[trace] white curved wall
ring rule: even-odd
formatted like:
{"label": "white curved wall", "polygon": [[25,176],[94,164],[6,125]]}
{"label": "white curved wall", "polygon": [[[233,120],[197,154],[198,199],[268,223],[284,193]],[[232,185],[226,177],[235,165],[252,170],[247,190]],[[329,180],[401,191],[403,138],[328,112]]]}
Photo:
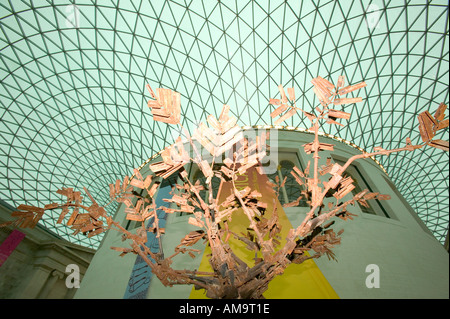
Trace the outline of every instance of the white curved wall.
{"label": "white curved wall", "polygon": [[[317,258],[316,263],[337,293],[342,298],[449,298],[449,262],[448,253],[426,228],[422,221],[412,214],[385,180],[386,175],[372,159],[363,159],[355,163],[370,183],[373,190],[391,196],[390,200],[381,202],[391,218],[378,215],[363,214],[358,206],[352,208],[351,212],[359,215],[352,220],[344,221],[337,219],[334,226],[336,230],[344,229],[342,241],[334,250],[339,262],[330,261],[325,257]],[[323,142],[335,144],[335,150],[332,155],[328,152],[321,152],[320,162],[324,163],[327,157],[335,155],[346,158],[361,152],[351,147],[327,138],[323,138]],[[308,138],[300,140],[298,134],[285,132],[279,134],[280,140],[280,147],[287,147],[310,142]],[[372,275],[373,271],[366,272],[367,266],[373,264],[379,267],[379,288],[367,288],[366,283],[367,277]],[[294,227],[300,223],[305,213],[298,215],[299,209],[286,209],[287,215]],[[302,148],[298,149],[302,159],[307,157]]]}

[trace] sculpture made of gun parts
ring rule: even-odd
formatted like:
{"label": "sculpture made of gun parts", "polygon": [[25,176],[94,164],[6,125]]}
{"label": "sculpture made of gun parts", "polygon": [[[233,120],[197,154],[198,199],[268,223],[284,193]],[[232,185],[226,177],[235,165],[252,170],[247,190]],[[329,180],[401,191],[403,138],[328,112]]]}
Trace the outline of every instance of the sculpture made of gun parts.
{"label": "sculpture made of gun parts", "polygon": [[[353,215],[347,211],[347,207],[356,203],[366,206],[366,201],[373,199],[386,200],[389,196],[364,190],[344,201],[344,197],[352,192],[355,186],[351,177],[345,174],[347,168],[354,160],[404,151],[413,151],[428,145],[448,152],[449,142],[434,138],[438,131],[447,128],[449,123],[444,114],[447,106],[441,103],[434,116],[427,111],[419,114],[419,129],[423,144],[413,145],[408,137],[405,147],[389,150],[375,148],[373,152],[353,156],[342,166],[328,159],[326,165],[319,166],[319,151],[333,151],[333,145],[319,142],[319,126],[321,121],[334,125],[343,125],[339,120],[348,120],[351,114],[331,108],[340,105],[360,102],[362,98],[344,98],[345,94],[365,87],[366,83],[345,86],[345,76],[339,76],[336,86],[320,76],[312,80],[314,92],[321,103],[312,113],[296,107],[294,88],[288,88],[286,95],[283,85],[279,85],[280,99],[270,99],[270,103],[277,108],[270,114],[277,125],[300,111],[312,122],[313,141],[303,146],[306,153],[313,155],[305,170],[294,167],[291,173],[298,184],[304,189],[298,199],[283,206],[297,206],[300,200],[306,200],[311,209],[298,227],[290,229],[285,239],[281,238],[281,225],[278,218],[277,205],[265,202],[260,192],[248,186],[239,190],[236,186],[237,179],[252,169],[263,175],[261,160],[265,155],[267,136],[264,132],[254,140],[245,139],[237,120],[229,114],[230,107],[226,104],[217,120],[212,114],[207,117],[208,126],[201,122],[191,136],[180,124],[180,94],[169,89],[156,89],[156,93],[147,85],[151,98],[148,103],[153,115],[154,120],[180,126],[193,152],[187,152],[181,137],[161,152],[162,161],[150,164],[150,168],[154,174],[143,177],[136,168],[132,177],[127,177],[109,185],[110,199],[126,206],[127,219],[141,223],[137,232],[130,232],[108,214],[106,205],[100,206],[85,187],[84,192],[90,198],[91,206],[85,205],[81,193],[71,188],[62,188],[56,192],[66,198],[65,203],[51,203],[42,208],[22,204],[12,214],[16,219],[2,225],[13,225],[19,227],[34,227],[47,210],[62,210],[56,223],[64,223],[74,229],[74,234],[83,233],[90,238],[108,230],[118,230],[131,246],[125,247],[110,247],[123,255],[133,253],[142,257],[153,273],[164,285],[191,284],[197,289],[205,289],[208,298],[262,298],[270,281],[280,274],[292,263],[300,264],[309,259],[324,255],[334,260],[333,246],[340,244],[342,230],[336,233],[331,227],[333,218],[352,219]],[[165,229],[160,227],[156,211],[163,209],[167,213],[183,212],[191,215],[187,222],[199,229],[186,234],[171,256],[153,252],[145,245],[148,231],[154,232],[158,238],[165,235]],[[209,247],[211,272],[176,270],[171,267],[172,261],[177,255],[186,253],[193,257],[201,251],[191,247],[202,239]],[[157,207],[154,198],[162,179],[166,179],[173,174],[178,174],[181,181],[165,201],[175,204],[177,208]],[[191,162],[196,163],[206,179],[205,186],[211,191],[213,178],[221,180],[217,193],[209,192],[207,197],[199,195],[204,186],[190,181],[184,166]],[[230,237],[237,240],[250,251],[255,252],[255,257],[251,263],[238,258],[229,244]],[[245,214],[248,224],[243,226],[248,232],[239,234],[230,230],[228,224],[236,213]],[[285,183],[277,178],[274,184],[267,179],[266,185],[276,190]],[[196,147],[200,144],[206,150],[213,162],[204,159]],[[214,164],[214,159],[225,154],[232,154],[225,158],[219,169]],[[329,201],[325,209],[324,197],[335,197],[335,202]],[[224,196],[220,193],[226,186],[231,190]],[[148,196],[138,195],[136,189],[145,191]],[[330,176],[325,182],[318,175]],[[276,195],[269,200],[276,201]]]}

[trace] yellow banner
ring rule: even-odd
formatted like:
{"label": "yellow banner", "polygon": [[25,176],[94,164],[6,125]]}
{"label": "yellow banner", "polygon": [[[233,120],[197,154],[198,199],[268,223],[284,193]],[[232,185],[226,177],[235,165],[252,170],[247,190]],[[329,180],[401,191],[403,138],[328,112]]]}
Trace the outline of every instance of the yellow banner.
{"label": "yellow banner", "polygon": [[[277,276],[270,282],[268,290],[263,294],[266,299],[300,299],[304,298],[315,299],[334,299],[339,298],[318,267],[313,260],[308,260],[301,264],[290,264],[282,275]],[[268,204],[264,217],[270,218],[273,211],[274,199],[277,206],[277,211],[280,225],[282,227],[280,235],[280,245],[284,245],[286,237],[292,226],[285,213],[274,191],[267,183],[268,179],[266,175],[259,175],[255,168],[247,169],[246,175],[241,175],[235,183],[238,190],[242,189],[248,186],[262,194],[262,201]],[[254,264],[255,252],[248,250],[242,242],[230,235],[228,243],[236,256],[245,262],[251,267]],[[233,232],[240,235],[246,234],[249,223],[248,219],[241,208],[232,214],[232,221],[228,223],[228,228]],[[205,250],[198,271],[213,271],[208,260],[208,256],[211,252],[208,246]],[[232,193],[232,186],[231,182],[223,183],[219,200],[219,204]],[[190,295],[190,299],[200,299],[207,298],[204,290],[196,290],[193,288]]]}

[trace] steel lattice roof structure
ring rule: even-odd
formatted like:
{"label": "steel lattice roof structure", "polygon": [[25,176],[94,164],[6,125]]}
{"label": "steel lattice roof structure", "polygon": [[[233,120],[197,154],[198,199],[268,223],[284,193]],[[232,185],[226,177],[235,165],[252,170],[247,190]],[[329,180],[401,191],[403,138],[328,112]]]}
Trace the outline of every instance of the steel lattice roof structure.
{"label": "steel lattice roof structure", "polygon": [[[225,1],[205,0],[149,1],[49,1],[0,1],[0,198],[14,207],[22,203],[41,206],[61,199],[55,192],[61,187],[87,188],[99,202],[108,202],[108,184],[127,175],[151,156],[173,142],[173,128],[153,120],[147,105],[149,95],[144,86],[171,88],[181,93],[183,126],[191,130],[210,113],[217,117],[224,104],[228,104],[239,125],[272,125],[270,98],[278,98],[278,84],[295,88],[298,106],[312,110],[318,103],[312,91],[311,79],[320,76],[334,82],[343,74],[350,85],[364,80],[368,86],[358,92],[364,102],[345,106],[343,110],[353,114],[345,127],[323,126],[322,131],[352,142],[369,152],[376,146],[390,149],[403,146],[408,136],[414,144],[420,142],[417,115],[426,109],[433,113],[441,102],[449,102],[449,7],[447,1],[324,1],[316,0],[294,1]],[[404,153],[378,158],[399,190],[440,242],[444,242],[448,229],[449,215],[449,154],[440,150],[430,148],[410,153]],[[69,236],[73,232],[57,224],[55,218],[50,215],[42,220],[43,225],[72,242],[96,248],[101,237]],[[296,115],[283,125],[308,128],[310,124],[304,116]],[[440,138],[449,140],[447,129]]]}

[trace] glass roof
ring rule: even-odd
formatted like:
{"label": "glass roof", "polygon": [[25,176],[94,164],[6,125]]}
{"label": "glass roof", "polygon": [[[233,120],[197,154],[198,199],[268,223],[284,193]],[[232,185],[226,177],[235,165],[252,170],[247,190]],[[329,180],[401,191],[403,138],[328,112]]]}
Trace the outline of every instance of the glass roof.
{"label": "glass roof", "polygon": [[[108,183],[129,174],[149,157],[173,142],[174,129],[165,124],[153,121],[146,102],[150,97],[144,86],[171,88],[181,93],[183,125],[191,130],[209,114],[217,115],[225,102],[241,125],[272,124],[270,98],[278,98],[278,84],[296,88],[297,106],[312,110],[318,103],[312,91],[311,79],[319,75],[334,82],[343,74],[351,85],[365,80],[368,86],[359,92],[364,102],[344,107],[344,111],[353,113],[348,126],[342,127],[323,127],[324,131],[350,141],[368,151],[377,145],[387,149],[403,146],[407,137],[418,143],[420,139],[417,116],[424,109],[434,113],[440,102],[449,102],[449,1],[246,1],[149,1],[10,1],[0,1],[0,198],[13,206],[23,203],[41,206],[61,199],[55,192],[61,187],[87,188],[99,202],[108,202]],[[438,239],[443,242],[448,230],[449,190],[448,154],[436,148],[378,158],[399,190]],[[96,248],[101,238],[73,237],[50,216],[41,221],[44,225],[72,242]],[[290,126],[309,128],[308,119],[298,115],[283,123]],[[449,140],[448,128],[441,138]]]}

